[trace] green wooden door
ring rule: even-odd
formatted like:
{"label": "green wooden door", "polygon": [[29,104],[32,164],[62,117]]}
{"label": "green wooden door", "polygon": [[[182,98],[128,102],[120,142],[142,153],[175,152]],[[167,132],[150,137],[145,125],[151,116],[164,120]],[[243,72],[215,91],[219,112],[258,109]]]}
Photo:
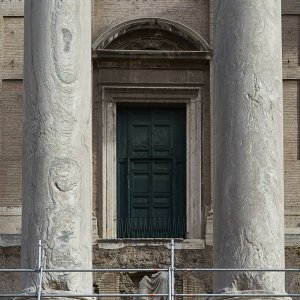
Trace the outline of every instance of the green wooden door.
{"label": "green wooden door", "polygon": [[186,194],[185,187],[186,178],[185,173],[186,140],[185,135],[185,109],[157,109],[153,108],[147,109],[137,109],[119,108],[117,112],[117,181],[118,213],[118,237],[141,238],[185,237],[186,228],[185,213]]}

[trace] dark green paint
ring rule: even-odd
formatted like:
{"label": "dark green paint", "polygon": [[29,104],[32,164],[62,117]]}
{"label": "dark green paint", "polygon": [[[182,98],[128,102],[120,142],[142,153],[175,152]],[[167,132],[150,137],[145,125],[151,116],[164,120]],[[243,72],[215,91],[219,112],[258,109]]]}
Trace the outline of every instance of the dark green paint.
{"label": "dark green paint", "polygon": [[186,157],[185,109],[179,108],[168,109],[156,108],[137,108],[133,109],[125,108],[118,108],[117,115],[117,192],[118,202],[118,237],[131,238],[144,238],[185,237],[185,220],[186,186],[185,181]]}

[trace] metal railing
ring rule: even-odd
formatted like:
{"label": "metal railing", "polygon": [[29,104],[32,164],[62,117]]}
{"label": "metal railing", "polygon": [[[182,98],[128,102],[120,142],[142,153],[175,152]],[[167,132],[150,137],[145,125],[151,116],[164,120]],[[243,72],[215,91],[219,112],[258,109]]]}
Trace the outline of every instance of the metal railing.
{"label": "metal railing", "polygon": [[117,227],[118,237],[123,238],[185,238],[186,228],[186,217],[170,218],[160,218],[156,217],[148,218],[140,218],[126,217],[124,218],[117,218]]}
{"label": "metal railing", "polygon": [[[130,297],[134,298],[143,297],[147,297],[151,298],[156,297],[168,297],[169,300],[173,300],[177,297],[214,297],[218,298],[239,297],[251,298],[252,297],[263,297],[267,298],[274,297],[300,297],[300,293],[238,293],[240,292],[232,293],[176,293],[175,288],[175,272],[246,272],[291,272],[300,273],[300,269],[293,268],[283,269],[274,269],[270,268],[258,269],[250,268],[244,269],[240,268],[175,268],[175,248],[174,239],[172,239],[170,243],[170,264],[168,268],[135,268],[85,269],[46,269],[42,267],[43,255],[43,246],[41,241],[39,241],[38,248],[38,265],[36,269],[0,269],[0,273],[6,272],[9,273],[35,273],[37,277],[37,284],[36,291],[32,293],[10,294],[0,294],[0,298],[37,298],[37,300],[41,300],[43,298],[53,298],[57,297],[74,298],[88,298],[92,297],[96,298],[107,297]],[[101,272],[118,272],[122,273],[129,272],[147,272],[151,273],[160,271],[164,272],[168,272],[168,293],[162,294],[144,294],[140,293],[136,294],[116,293],[93,293],[91,294],[87,293],[83,294],[66,291],[65,293],[61,292],[55,293],[43,292],[42,285],[44,273],[57,272],[71,273],[88,272],[94,273]]]}

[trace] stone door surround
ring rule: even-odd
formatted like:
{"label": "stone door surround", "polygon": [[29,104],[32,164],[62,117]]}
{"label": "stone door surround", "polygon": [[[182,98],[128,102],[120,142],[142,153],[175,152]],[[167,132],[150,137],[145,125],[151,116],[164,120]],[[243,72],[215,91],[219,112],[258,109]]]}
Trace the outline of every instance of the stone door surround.
{"label": "stone door surround", "polygon": [[104,239],[112,239],[117,238],[117,196],[116,167],[116,111],[117,103],[163,103],[172,105],[181,103],[186,104],[186,164],[186,187],[187,237],[193,239],[201,239],[201,221],[199,217],[201,214],[201,149],[201,115],[201,102],[203,90],[202,87],[183,87],[165,86],[161,87],[153,86],[138,87],[130,86],[102,86],[101,101],[100,105],[102,113],[101,117],[99,135],[100,152],[102,153],[100,160],[100,180],[102,180],[102,188],[100,198],[97,202],[101,215],[97,216],[103,230],[100,234]]}

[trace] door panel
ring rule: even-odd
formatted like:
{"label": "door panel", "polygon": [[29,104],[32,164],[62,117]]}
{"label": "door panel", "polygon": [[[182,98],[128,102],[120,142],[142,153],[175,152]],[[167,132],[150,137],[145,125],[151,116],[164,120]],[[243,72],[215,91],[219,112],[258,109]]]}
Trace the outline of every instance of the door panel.
{"label": "door panel", "polygon": [[150,115],[146,112],[137,112],[128,112],[128,136],[129,156],[132,157],[142,156],[147,157],[150,155],[151,145],[151,124]]}
{"label": "door panel", "polygon": [[132,143],[131,143],[133,151],[142,149],[143,150],[149,150],[150,144],[150,126],[141,124],[133,124],[132,127]]}
{"label": "door panel", "polygon": [[122,108],[117,111],[117,179],[118,211],[118,237],[144,238],[149,237],[185,237],[185,207],[186,199],[185,182],[186,178],[185,169],[186,142],[185,137],[185,109],[126,109]]}

